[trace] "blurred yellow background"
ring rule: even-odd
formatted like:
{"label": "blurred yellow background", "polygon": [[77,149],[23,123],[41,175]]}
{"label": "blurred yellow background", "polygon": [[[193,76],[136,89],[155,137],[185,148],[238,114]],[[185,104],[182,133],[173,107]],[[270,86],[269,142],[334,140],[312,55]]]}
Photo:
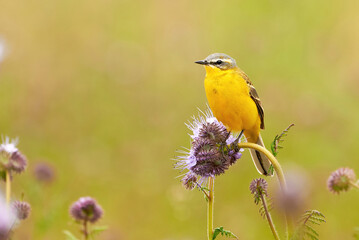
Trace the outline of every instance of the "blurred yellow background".
{"label": "blurred yellow background", "polygon": [[[249,75],[262,100],[265,111],[266,130],[261,133],[268,148],[273,138],[291,123],[297,124],[288,135],[278,156],[286,174],[294,170],[302,172],[307,178],[310,195],[309,208],[321,210],[326,217],[327,223],[317,228],[322,239],[352,239],[353,229],[359,225],[358,207],[359,192],[355,190],[336,196],[327,191],[326,181],[331,171],[343,166],[351,167],[359,172],[358,149],[359,131],[359,29],[358,0],[332,1],[270,1],[262,0],[240,1],[174,1],[168,0],[136,1],[122,0],[2,1],[0,3],[0,38],[6,42],[7,52],[4,61],[0,63],[0,134],[20,138],[19,149],[29,158],[29,170],[14,179],[13,198],[20,198],[22,191],[33,208],[31,217],[19,226],[13,240],[41,239],[56,240],[65,239],[62,230],[67,229],[76,232],[78,228],[68,216],[69,205],[82,196],[93,196],[103,207],[106,213],[99,225],[108,225],[109,229],[99,237],[104,240],[127,239],[193,240],[204,239],[206,235],[206,206],[202,194],[196,190],[186,191],[176,177],[181,173],[173,169],[175,151],[182,146],[189,147],[190,141],[184,122],[197,113],[197,107],[204,109],[206,101],[203,85],[205,70],[193,62],[215,52],[224,52],[235,58],[239,66]],[[241,160],[224,175],[216,178],[215,226],[222,225],[243,239],[273,239],[267,222],[261,218],[248,188],[252,178],[259,178],[247,151]],[[33,178],[33,166],[39,161],[46,161],[56,168],[56,180],[50,185],[41,185]],[[276,178],[268,180],[272,186],[277,184]]]}

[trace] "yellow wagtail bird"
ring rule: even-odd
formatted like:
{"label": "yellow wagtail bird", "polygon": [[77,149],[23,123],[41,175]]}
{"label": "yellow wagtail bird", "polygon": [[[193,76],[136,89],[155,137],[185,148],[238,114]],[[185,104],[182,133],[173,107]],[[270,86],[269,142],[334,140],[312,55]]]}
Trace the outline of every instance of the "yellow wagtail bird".
{"label": "yellow wagtail bird", "polygon": [[[264,129],[264,111],[260,100],[256,90],[245,73],[236,65],[236,61],[228,55],[220,53],[215,53],[210,55],[205,59],[194,63],[205,65],[206,70],[205,85],[205,89],[209,105],[215,117],[225,125],[229,131],[240,132],[244,134],[248,142],[256,143],[264,147],[264,144],[260,135],[260,129]],[[269,169],[271,164],[265,155],[256,150],[250,149],[250,153],[258,172],[264,175],[271,175]]]}

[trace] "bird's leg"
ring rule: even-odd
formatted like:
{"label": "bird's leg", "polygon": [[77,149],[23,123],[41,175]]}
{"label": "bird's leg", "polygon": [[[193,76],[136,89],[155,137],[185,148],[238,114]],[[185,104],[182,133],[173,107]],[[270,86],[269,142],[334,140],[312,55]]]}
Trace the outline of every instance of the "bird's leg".
{"label": "bird's leg", "polygon": [[239,141],[243,134],[244,130],[242,130],[239,135],[236,139],[231,145],[233,148],[234,149],[237,151],[239,150],[238,147],[238,145]]}
{"label": "bird's leg", "polygon": [[222,142],[220,146],[221,151],[223,158],[225,155],[225,149],[226,149],[228,153],[229,149],[229,148],[226,142],[229,137],[231,133],[231,131],[228,131],[228,132],[227,136],[226,136],[224,141]]}

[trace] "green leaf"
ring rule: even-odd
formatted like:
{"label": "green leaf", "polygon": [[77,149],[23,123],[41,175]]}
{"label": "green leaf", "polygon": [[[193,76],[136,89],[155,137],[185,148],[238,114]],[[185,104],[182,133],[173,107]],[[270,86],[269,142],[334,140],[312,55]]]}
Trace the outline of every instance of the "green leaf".
{"label": "green leaf", "polygon": [[[269,170],[268,171],[270,175],[273,175],[274,173],[274,167],[271,163]],[[275,154],[274,156],[276,156]]]}
{"label": "green leaf", "polygon": [[91,236],[93,237],[108,229],[108,226],[99,226],[92,228],[92,229],[90,233]]}
{"label": "green leaf", "polygon": [[316,210],[312,210],[310,211],[306,211],[300,219],[299,221],[299,225],[291,239],[292,240],[301,240],[305,239],[318,240],[319,235],[313,227],[315,225],[320,225],[320,223],[326,222],[324,218],[326,217],[320,212]]}
{"label": "green leaf", "polygon": [[66,236],[66,240],[80,240],[78,238],[73,235],[70,231],[66,230],[63,231],[63,232]]}
{"label": "green leaf", "polygon": [[6,181],[6,171],[1,170],[0,173],[0,179],[4,181]]}
{"label": "green leaf", "polygon": [[203,190],[210,191],[207,187],[201,187],[202,192]]}
{"label": "green leaf", "polygon": [[224,230],[223,226],[216,228],[213,233],[212,240],[215,240],[218,235],[221,234],[223,236],[229,237],[237,239],[239,238],[231,232],[227,230]]}
{"label": "green leaf", "polygon": [[271,148],[272,154],[276,157],[278,153],[278,150],[283,148],[283,147],[279,145],[279,144],[285,140],[281,139],[286,136],[287,136],[287,134],[290,129],[290,128],[294,126],[294,124],[290,124],[281,134],[275,136],[275,137],[272,143],[271,144]]}

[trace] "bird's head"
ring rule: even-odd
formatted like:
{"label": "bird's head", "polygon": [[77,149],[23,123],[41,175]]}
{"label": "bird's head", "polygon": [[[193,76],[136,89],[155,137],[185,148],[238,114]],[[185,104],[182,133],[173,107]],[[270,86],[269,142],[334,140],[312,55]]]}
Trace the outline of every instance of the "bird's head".
{"label": "bird's head", "polygon": [[205,65],[207,71],[212,69],[227,70],[232,69],[237,67],[236,62],[233,58],[225,54],[221,53],[215,53],[208,56],[208,57],[203,60],[197,61],[195,63],[203,65]]}

